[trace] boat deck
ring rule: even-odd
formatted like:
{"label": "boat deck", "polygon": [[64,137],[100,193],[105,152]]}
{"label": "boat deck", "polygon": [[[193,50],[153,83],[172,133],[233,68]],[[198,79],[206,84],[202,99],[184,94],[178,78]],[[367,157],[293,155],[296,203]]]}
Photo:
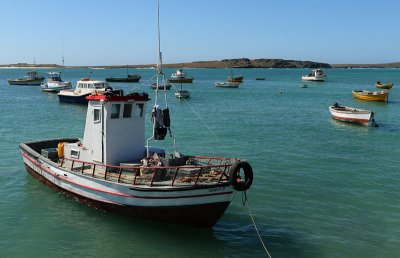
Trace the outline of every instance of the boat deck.
{"label": "boat deck", "polygon": [[183,186],[206,185],[221,183],[228,183],[227,170],[231,163],[227,164],[225,160],[221,160],[220,164],[202,164],[178,166],[116,166],[102,165],[91,163],[87,163],[75,160],[65,159],[61,159],[59,163],[61,167],[70,171],[88,176],[118,183],[134,185],[163,186]]}

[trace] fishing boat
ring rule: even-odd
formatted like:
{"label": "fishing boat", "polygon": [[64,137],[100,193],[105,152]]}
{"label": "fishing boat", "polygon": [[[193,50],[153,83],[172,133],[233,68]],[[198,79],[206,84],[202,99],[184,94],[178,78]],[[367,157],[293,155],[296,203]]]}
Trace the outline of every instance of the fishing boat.
{"label": "fishing boat", "polygon": [[256,77],[255,80],[265,80],[265,77]]}
{"label": "fishing boat", "polygon": [[229,82],[216,82],[215,85],[216,87],[225,88],[238,88],[240,83],[238,82],[231,82],[227,81]]}
{"label": "fishing boat", "polygon": [[342,106],[337,103],[336,103],[328,108],[333,118],[338,120],[340,121],[356,123],[369,126],[375,124],[374,116],[374,112],[367,110],[350,107],[344,106]]}
{"label": "fishing boat", "polygon": [[[67,138],[31,141],[20,144],[23,160],[28,173],[50,187],[86,204],[103,210],[120,212],[135,216],[202,227],[212,227],[224,213],[237,191],[245,191],[250,188],[253,180],[253,170],[248,162],[235,158],[225,158],[210,156],[199,156],[183,155],[176,150],[175,139],[170,130],[171,122],[167,105],[167,93],[163,90],[165,103],[158,102],[159,90],[155,91],[155,100],[152,110],[152,136],[145,140],[145,117],[147,103],[150,99],[146,93],[132,93],[124,95],[122,91],[111,90],[103,93],[94,93],[87,97],[88,105],[83,139]],[[173,141],[173,152],[169,154],[162,148],[150,146],[151,142],[164,139],[168,131]],[[160,45],[160,40],[158,44],[159,56],[157,68],[157,84],[166,80],[162,67]]]}
{"label": "fishing boat", "polygon": [[85,98],[95,92],[100,92],[108,90],[112,90],[112,89],[107,82],[103,81],[93,80],[88,79],[90,78],[82,78],[81,80],[77,81],[76,87],[75,89],[65,90],[61,90],[58,94],[59,101],[62,102],[81,104],[87,104],[88,100]]}
{"label": "fishing boat", "polygon": [[104,79],[108,82],[140,82],[138,81],[142,78],[141,77],[140,75],[132,75],[128,74],[127,77],[108,77]]}
{"label": "fishing boat", "polygon": [[382,83],[379,81],[377,81],[375,85],[377,88],[384,89],[392,89],[393,85],[393,83],[385,83],[387,84]]}
{"label": "fishing boat", "polygon": [[24,78],[13,79],[9,79],[8,82],[11,85],[35,85],[39,86],[43,82],[45,78],[37,73],[38,72],[34,70],[32,71],[28,71],[26,76],[24,76]]}
{"label": "fishing boat", "polygon": [[174,73],[172,74],[170,79],[168,79],[169,82],[174,83],[191,83],[193,82],[193,78],[189,77],[186,77],[186,73],[182,70],[184,69],[177,69],[176,73]]}
{"label": "fishing boat", "polygon": [[72,87],[72,83],[68,81],[63,81],[61,77],[61,72],[48,72],[47,74],[46,72],[47,78],[47,80],[43,83],[41,84],[41,88],[43,91],[50,92],[58,92],[62,90],[70,89]]}
{"label": "fishing boat", "polygon": [[388,92],[383,90],[381,91],[374,91],[358,90],[354,90],[356,91],[352,91],[352,95],[356,98],[364,100],[375,101],[386,101],[387,103],[389,94]]}
{"label": "fishing boat", "polygon": [[307,81],[316,81],[321,82],[325,81],[325,79],[327,75],[322,69],[317,69],[313,70],[307,75],[302,76],[302,80]]}

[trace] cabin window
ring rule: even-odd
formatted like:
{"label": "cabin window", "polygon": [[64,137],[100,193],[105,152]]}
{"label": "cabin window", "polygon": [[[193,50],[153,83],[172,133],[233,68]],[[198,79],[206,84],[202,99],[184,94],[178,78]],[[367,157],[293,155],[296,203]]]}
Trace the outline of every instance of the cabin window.
{"label": "cabin window", "polygon": [[123,113],[123,118],[130,118],[132,113],[132,104],[124,104]]}
{"label": "cabin window", "polygon": [[144,104],[136,104],[134,111],[134,117],[141,117],[143,116],[143,112]]}
{"label": "cabin window", "polygon": [[70,155],[71,157],[76,158],[78,159],[79,157],[79,151],[77,150],[71,150]]}
{"label": "cabin window", "polygon": [[93,116],[94,114],[94,123],[97,123],[101,121],[100,110],[101,109],[94,109]]}
{"label": "cabin window", "polygon": [[112,104],[111,109],[111,119],[118,119],[119,117],[121,104]]}

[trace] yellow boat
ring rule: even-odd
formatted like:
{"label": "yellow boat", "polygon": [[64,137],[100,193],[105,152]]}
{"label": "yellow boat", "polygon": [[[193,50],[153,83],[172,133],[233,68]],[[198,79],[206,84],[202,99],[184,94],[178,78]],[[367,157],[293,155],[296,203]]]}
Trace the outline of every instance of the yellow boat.
{"label": "yellow boat", "polygon": [[372,91],[358,90],[354,90],[356,91],[352,91],[352,95],[356,98],[364,100],[375,101],[388,101],[388,92],[383,90],[381,91]]}
{"label": "yellow boat", "polygon": [[379,81],[377,81],[375,85],[377,88],[386,89],[391,89],[393,87],[393,83],[390,83],[384,84]]}

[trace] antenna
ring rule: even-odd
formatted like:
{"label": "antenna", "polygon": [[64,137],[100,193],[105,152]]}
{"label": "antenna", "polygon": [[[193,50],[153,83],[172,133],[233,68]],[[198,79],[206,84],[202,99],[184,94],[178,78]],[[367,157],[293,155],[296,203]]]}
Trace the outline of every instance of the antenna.
{"label": "antenna", "polygon": [[159,10],[159,0],[157,2],[157,19],[158,37],[158,54],[159,54],[158,58],[158,62],[157,66],[158,74],[162,74],[162,55],[161,51],[160,34],[160,20],[159,16],[160,11]]}

